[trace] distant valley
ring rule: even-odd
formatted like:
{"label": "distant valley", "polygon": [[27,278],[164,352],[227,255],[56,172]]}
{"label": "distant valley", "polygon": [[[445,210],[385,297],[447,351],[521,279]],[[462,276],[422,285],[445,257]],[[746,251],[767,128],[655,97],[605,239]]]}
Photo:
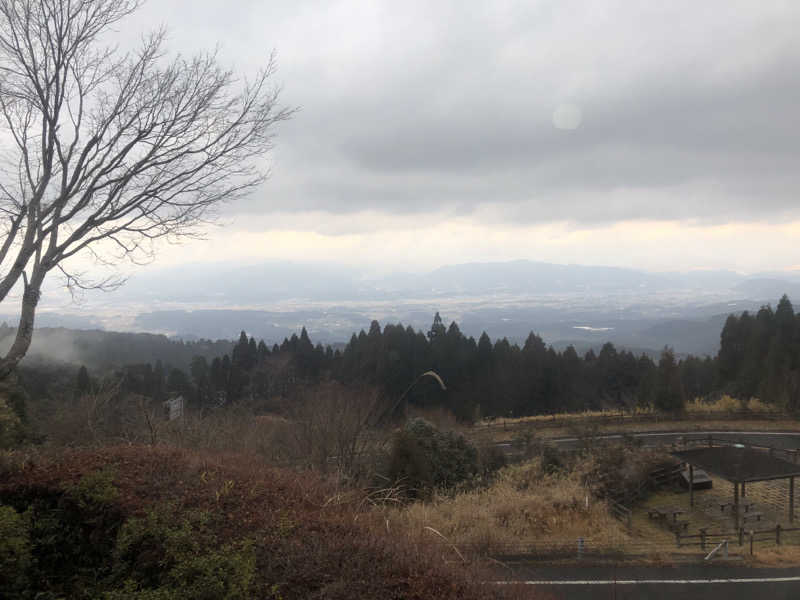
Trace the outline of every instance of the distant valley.
{"label": "distant valley", "polygon": [[[485,330],[492,338],[508,337],[512,341],[522,341],[531,330],[559,349],[572,344],[581,351],[608,341],[631,350],[655,353],[668,344],[679,354],[715,354],[719,344],[719,333],[727,315],[775,303],[783,293],[800,298],[800,278],[793,272],[763,273],[746,276],[730,271],[695,271],[683,273],[654,273],[630,269],[514,261],[501,263],[477,263],[448,266],[423,274],[372,275],[351,269],[303,263],[268,263],[246,266],[216,265],[142,271],[117,292],[90,296],[82,306],[44,299],[37,326],[158,333],[187,340],[236,338],[241,330],[272,345],[305,326],[315,343],[346,343],[352,333],[367,328],[374,318],[383,324],[401,322],[423,331],[429,328],[434,313],[439,310],[446,321],[456,320],[464,333],[477,337]],[[3,318],[13,326],[11,316]]]}

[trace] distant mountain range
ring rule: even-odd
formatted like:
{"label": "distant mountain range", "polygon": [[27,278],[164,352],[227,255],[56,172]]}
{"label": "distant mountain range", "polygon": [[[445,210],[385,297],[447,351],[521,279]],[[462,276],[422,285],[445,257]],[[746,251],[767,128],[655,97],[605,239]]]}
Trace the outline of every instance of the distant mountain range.
{"label": "distant mountain range", "polygon": [[597,293],[675,290],[738,291],[749,297],[756,295],[772,298],[779,289],[800,291],[800,272],[766,273],[747,276],[729,270],[702,270],[683,272],[651,272],[617,267],[565,265],[523,260],[506,262],[472,263],[445,266],[427,273],[415,274],[399,273],[375,276],[350,268],[308,263],[270,262],[245,266],[222,263],[184,266],[143,272],[135,276],[119,293],[121,297],[140,300],[155,299],[161,302],[226,302],[239,304],[294,299],[330,301],[383,300],[399,296],[406,298],[425,298],[456,295],[519,294]]}
{"label": "distant mountain range", "polygon": [[[755,310],[765,302],[775,304],[783,293],[800,300],[800,274],[791,271],[744,275],[731,271],[650,272],[616,267],[565,265],[522,260],[508,262],[474,263],[445,266],[423,274],[372,275],[350,268],[316,264],[268,262],[254,265],[208,264],[142,271],[116,293],[104,295],[83,311],[43,310],[39,314],[38,326],[63,326],[75,329],[107,329],[161,333],[186,339],[234,339],[242,329],[273,344],[306,326],[315,342],[345,343],[353,332],[368,328],[371,320],[407,324],[426,331],[435,312],[440,311],[445,320],[456,320],[464,333],[478,337],[485,330],[493,338],[504,337],[521,342],[532,330],[554,345],[595,346],[609,340],[620,346],[655,352],[669,344],[679,353],[714,354],[718,348],[720,329],[728,313]],[[13,326],[13,312],[6,317]]]}

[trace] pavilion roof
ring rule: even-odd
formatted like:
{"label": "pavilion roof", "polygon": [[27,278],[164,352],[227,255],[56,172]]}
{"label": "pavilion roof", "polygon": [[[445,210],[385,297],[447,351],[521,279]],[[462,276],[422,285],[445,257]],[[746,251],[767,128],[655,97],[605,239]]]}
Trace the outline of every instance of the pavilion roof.
{"label": "pavilion roof", "polygon": [[672,452],[672,455],[685,462],[734,483],[751,482],[779,479],[795,476],[800,476],[800,466],[779,458],[772,456],[767,452],[747,447],[727,446],[718,447],[696,448],[688,450]]}

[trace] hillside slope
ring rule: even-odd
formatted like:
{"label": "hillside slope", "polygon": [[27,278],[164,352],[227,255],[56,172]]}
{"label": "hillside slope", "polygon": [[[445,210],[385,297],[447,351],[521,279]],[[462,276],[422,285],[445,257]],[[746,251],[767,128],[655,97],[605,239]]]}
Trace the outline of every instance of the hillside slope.
{"label": "hillside slope", "polygon": [[0,476],[0,584],[10,598],[42,597],[171,599],[186,598],[334,598],[496,598],[495,592],[469,581],[465,571],[450,566],[427,548],[400,546],[385,532],[367,530],[357,518],[360,495],[341,491],[311,474],[268,468],[241,456],[214,457],[175,449],[127,446],[95,450],[75,450],[20,464],[17,454],[6,458]]}

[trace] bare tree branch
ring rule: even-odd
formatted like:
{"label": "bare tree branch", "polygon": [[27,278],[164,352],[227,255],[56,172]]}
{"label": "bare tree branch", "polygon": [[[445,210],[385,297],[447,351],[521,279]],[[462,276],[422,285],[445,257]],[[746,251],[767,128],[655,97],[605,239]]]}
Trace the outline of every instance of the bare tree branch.
{"label": "bare tree branch", "polygon": [[174,240],[197,234],[197,226],[211,219],[216,206],[250,192],[269,176],[263,158],[272,147],[275,125],[291,116],[294,111],[278,104],[279,89],[270,83],[275,70],[274,55],[253,81],[239,81],[233,72],[221,67],[214,51],[189,58],[165,58],[163,29],[144,37],[139,50],[125,54],[101,45],[100,39],[109,28],[139,8],[141,0],[0,0],[0,121],[9,142],[0,155],[8,166],[0,172],[0,212],[6,220],[6,236],[0,244],[0,302],[25,278],[17,339],[0,363],[0,378],[6,376],[24,355],[30,343],[36,307],[46,274],[58,268],[70,292],[88,288],[111,289],[122,282],[111,279],[93,282],[65,268],[64,261],[84,252],[105,265],[127,258],[135,262],[152,258],[152,241],[162,238]]}

